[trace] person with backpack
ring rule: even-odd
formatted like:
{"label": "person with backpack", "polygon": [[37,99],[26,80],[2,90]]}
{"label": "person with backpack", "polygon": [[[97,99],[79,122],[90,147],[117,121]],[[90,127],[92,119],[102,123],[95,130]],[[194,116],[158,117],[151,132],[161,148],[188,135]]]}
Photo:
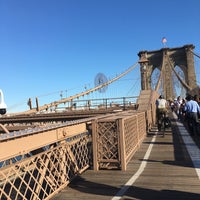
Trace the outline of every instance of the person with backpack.
{"label": "person with backpack", "polygon": [[161,130],[161,120],[160,120],[162,115],[164,114],[164,117],[166,117],[167,109],[167,103],[166,99],[164,99],[163,95],[160,95],[158,99],[156,101],[156,112],[157,120],[158,130]]}

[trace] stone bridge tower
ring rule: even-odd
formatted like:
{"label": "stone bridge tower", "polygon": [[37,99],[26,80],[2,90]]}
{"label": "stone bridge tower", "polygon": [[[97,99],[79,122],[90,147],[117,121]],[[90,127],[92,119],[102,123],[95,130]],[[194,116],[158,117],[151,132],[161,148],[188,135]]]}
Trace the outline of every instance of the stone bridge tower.
{"label": "stone bridge tower", "polygon": [[162,75],[163,85],[163,95],[164,95],[166,99],[174,99],[175,95],[173,83],[172,78],[172,74],[176,66],[180,67],[184,74],[185,80],[179,80],[184,87],[186,88],[186,92],[190,92],[192,89],[197,88],[196,77],[194,65],[194,56],[192,51],[195,47],[194,46],[190,44],[191,45],[186,45],[182,47],[174,48],[163,48],[159,50],[153,51],[141,51],[138,53],[140,66],[141,76],[141,89],[144,90],[148,90],[152,89],[151,82],[152,74],[153,72],[156,68],[160,70]]}

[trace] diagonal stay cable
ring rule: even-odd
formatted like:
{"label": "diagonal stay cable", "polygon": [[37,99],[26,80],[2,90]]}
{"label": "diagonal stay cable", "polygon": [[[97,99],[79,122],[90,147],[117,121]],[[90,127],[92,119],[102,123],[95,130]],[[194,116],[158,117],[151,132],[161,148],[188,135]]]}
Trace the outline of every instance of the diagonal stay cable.
{"label": "diagonal stay cable", "polygon": [[190,50],[196,57],[200,58],[200,56],[196,53],[191,50]]}
{"label": "diagonal stay cable", "polygon": [[155,90],[157,93],[159,89],[161,84],[161,81],[163,77],[164,66],[163,68],[164,64],[164,60],[165,61],[163,57],[161,69],[158,81],[156,87],[155,86]]}
{"label": "diagonal stay cable", "polygon": [[176,71],[172,65],[170,61],[169,55],[168,57],[167,55],[168,61],[169,63],[171,68],[180,82],[186,89],[190,91],[191,90],[193,89],[184,81],[182,79]]}

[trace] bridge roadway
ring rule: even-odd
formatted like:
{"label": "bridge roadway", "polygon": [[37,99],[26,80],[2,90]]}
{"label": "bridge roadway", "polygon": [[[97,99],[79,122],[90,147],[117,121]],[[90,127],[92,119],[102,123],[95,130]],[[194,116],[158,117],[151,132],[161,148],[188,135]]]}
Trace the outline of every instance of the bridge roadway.
{"label": "bridge roadway", "polygon": [[121,199],[126,200],[140,199],[144,200],[155,199],[170,200],[174,199],[189,200],[200,200],[200,136],[193,137],[193,140],[183,125],[176,118],[172,118],[172,128],[167,130],[164,138],[157,130],[152,129],[143,142],[140,149],[136,153],[128,165],[127,171],[113,170],[101,170],[97,172],[92,170],[88,170],[80,176],[75,178],[70,184],[59,193],[52,198],[54,200],[63,200],[67,199],[74,200],[78,199],[85,200],[106,200],[110,199],[115,200]]}

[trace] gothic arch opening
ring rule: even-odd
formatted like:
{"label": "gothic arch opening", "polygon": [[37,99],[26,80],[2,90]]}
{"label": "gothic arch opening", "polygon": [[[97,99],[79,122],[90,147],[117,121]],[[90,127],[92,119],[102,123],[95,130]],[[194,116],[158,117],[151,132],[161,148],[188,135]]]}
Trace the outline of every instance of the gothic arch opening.
{"label": "gothic arch opening", "polygon": [[[180,81],[178,79],[176,75],[175,74],[174,72],[172,75],[173,84],[174,86],[174,90],[176,97],[178,96],[182,96],[180,97],[185,98],[186,94],[186,88],[184,88]],[[181,67],[177,66],[174,67],[174,68],[177,73],[181,79],[185,82],[186,81],[184,72]]]}
{"label": "gothic arch opening", "polygon": [[[156,67],[157,68],[154,68],[153,72],[152,70],[151,79],[151,87],[154,91],[156,89],[157,83],[158,82],[161,71]],[[162,86],[161,88],[160,87],[158,92],[161,93],[162,91],[161,90]],[[162,85],[162,83],[160,84]]]}
{"label": "gothic arch opening", "polygon": [[[177,77],[175,73],[172,72],[172,79],[174,88],[173,89],[175,97],[182,96],[180,97],[185,98],[186,94],[186,90],[181,83]],[[157,83],[159,79],[160,75],[161,72],[159,68],[156,67],[152,72],[151,77],[151,87],[154,91],[156,89]],[[173,67],[181,79],[185,82],[185,77],[184,72],[181,67],[177,66]],[[158,93],[160,94],[164,94],[163,90],[163,86],[164,82],[161,78],[160,88],[159,86]]]}

